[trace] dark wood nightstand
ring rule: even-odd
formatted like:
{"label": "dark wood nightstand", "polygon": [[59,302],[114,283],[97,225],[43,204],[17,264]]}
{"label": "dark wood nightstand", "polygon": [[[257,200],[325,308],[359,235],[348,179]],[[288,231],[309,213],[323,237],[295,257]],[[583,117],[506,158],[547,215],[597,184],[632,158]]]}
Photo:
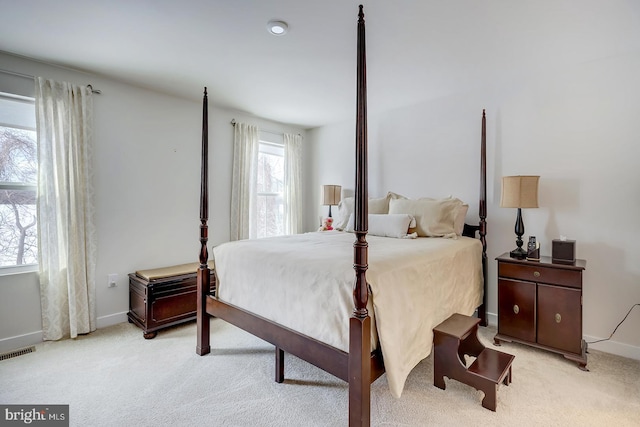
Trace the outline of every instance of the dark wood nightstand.
{"label": "dark wood nightstand", "polygon": [[572,264],[553,263],[550,257],[541,257],[540,261],[519,260],[511,257],[508,252],[496,258],[498,265],[498,332],[494,338],[495,345],[499,345],[503,341],[521,343],[562,354],[566,358],[577,363],[582,370],[587,370],[586,344],[582,337],[582,274],[586,266],[586,261],[578,259]]}

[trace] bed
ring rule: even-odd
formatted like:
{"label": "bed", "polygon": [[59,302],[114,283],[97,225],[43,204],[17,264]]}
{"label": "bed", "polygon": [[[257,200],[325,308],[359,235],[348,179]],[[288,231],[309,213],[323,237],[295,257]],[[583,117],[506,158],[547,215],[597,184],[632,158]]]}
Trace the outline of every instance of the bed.
{"label": "bed", "polygon": [[[197,353],[201,356],[210,352],[210,318],[218,317],[275,345],[275,381],[284,382],[284,352],[291,353],[349,383],[349,426],[365,426],[370,424],[370,384],[386,371],[392,393],[399,397],[406,377],[414,366],[431,352],[432,328],[456,311],[469,315],[477,311],[482,325],[486,325],[486,134],[486,118],[483,110],[480,155],[480,173],[479,223],[475,225],[464,224],[459,234],[448,238],[392,238],[369,234],[369,202],[367,180],[366,63],[364,14],[361,5],[358,16],[356,153],[356,176],[352,231],[316,232],[278,238],[241,241],[220,245],[214,249],[217,283],[213,292],[208,262],[208,103],[206,89],[203,100],[200,225],[200,265],[197,276]],[[260,265],[259,275],[246,265]]]}

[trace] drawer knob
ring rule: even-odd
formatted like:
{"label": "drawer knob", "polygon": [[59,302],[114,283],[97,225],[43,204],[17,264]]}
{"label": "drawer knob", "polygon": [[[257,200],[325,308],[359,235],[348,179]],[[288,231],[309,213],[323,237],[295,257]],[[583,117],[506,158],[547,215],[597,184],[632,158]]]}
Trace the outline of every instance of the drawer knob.
{"label": "drawer knob", "polygon": [[533,274],[534,276],[535,277],[540,277],[540,272],[536,271],[535,270]]}
{"label": "drawer knob", "polygon": [[560,323],[562,319],[560,314],[558,313],[555,314],[555,319],[556,323]]}
{"label": "drawer knob", "polygon": [[513,312],[516,314],[518,314],[520,310],[518,305],[517,304],[513,306]]}

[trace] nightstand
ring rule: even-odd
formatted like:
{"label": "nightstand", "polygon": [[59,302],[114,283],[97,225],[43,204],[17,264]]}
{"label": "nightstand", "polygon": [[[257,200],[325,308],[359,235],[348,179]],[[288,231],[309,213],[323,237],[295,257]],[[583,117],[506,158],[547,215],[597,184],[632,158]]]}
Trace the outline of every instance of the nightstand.
{"label": "nightstand", "polygon": [[498,265],[498,332],[494,338],[495,345],[499,345],[503,341],[520,343],[561,354],[566,358],[578,363],[580,369],[587,370],[586,344],[582,337],[582,274],[586,266],[586,261],[578,259],[572,264],[553,263],[550,257],[541,257],[540,261],[530,261],[511,258],[508,252],[496,258]]}

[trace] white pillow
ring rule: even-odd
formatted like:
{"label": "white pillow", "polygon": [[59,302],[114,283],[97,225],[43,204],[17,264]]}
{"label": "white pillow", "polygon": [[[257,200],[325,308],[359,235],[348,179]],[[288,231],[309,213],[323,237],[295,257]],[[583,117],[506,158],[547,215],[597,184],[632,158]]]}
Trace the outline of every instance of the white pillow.
{"label": "white pillow", "polygon": [[455,225],[458,214],[463,203],[458,199],[447,198],[435,200],[435,199],[424,198],[415,200],[409,199],[391,199],[389,210],[390,214],[396,214],[401,213],[414,216],[416,221],[416,232],[418,236],[427,237],[437,237],[456,238],[457,236]]}
{"label": "white pillow", "polygon": [[[413,236],[408,234],[409,227],[415,227],[415,220],[411,215],[403,214],[368,214],[368,234],[382,237],[405,238],[409,237],[410,238],[417,237],[417,235]],[[354,223],[354,214],[351,214],[345,231],[353,232],[355,228]]]}
{"label": "white pillow", "polygon": [[348,197],[343,199],[338,203],[337,207],[338,212],[334,220],[333,228],[337,230],[344,230],[347,226],[349,219],[350,215],[354,212],[354,197]]}

